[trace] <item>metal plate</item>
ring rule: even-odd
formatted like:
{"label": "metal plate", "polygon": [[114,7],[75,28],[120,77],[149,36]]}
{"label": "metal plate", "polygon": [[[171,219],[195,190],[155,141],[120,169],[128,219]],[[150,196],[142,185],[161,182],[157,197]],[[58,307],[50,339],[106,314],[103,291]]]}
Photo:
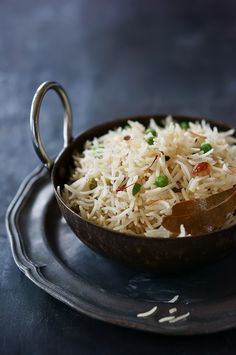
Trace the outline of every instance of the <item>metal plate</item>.
{"label": "metal plate", "polygon": [[[171,276],[160,276],[154,273],[135,270],[119,264],[96,254],[85,246],[74,235],[62,218],[55,200],[47,171],[40,167],[26,178],[8,209],[6,221],[13,257],[18,267],[36,284],[51,295],[79,311],[91,317],[122,326],[164,334],[183,335],[211,333],[231,328],[236,325],[236,286],[235,279],[236,259],[234,254],[217,263],[193,272]],[[189,312],[191,317],[173,324],[167,322],[159,324],[158,319],[169,315],[168,310],[173,307],[177,307],[179,315]],[[137,318],[138,313],[151,309],[154,305],[159,308],[155,314],[147,318]],[[178,294],[179,298],[174,305],[167,302]]]}

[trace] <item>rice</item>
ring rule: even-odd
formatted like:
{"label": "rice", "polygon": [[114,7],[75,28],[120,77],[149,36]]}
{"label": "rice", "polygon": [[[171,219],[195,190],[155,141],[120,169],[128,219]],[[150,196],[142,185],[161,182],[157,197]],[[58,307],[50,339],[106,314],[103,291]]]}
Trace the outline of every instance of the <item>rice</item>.
{"label": "rice", "polygon": [[177,312],[177,308],[174,307],[174,308],[169,309],[169,314],[172,314]]}
{"label": "rice", "polygon": [[[137,121],[128,121],[128,125],[124,128],[120,127],[98,138],[86,142],[82,155],[78,152],[73,155],[75,168],[70,181],[63,187],[62,196],[68,206],[72,208],[84,218],[104,227],[126,233],[165,238],[171,237],[171,233],[162,226],[163,217],[171,214],[172,208],[177,202],[199,198],[205,198],[213,194],[232,188],[236,183],[236,173],[233,169],[236,165],[236,140],[233,136],[234,130],[220,133],[216,127],[212,127],[204,121],[193,123],[189,122],[189,128],[183,130],[179,124],[173,121],[172,117],[168,116],[163,123],[163,127],[158,126],[154,119],[150,119],[150,128],[156,131],[156,137],[146,133],[146,128]],[[211,169],[208,175],[193,175],[192,172],[195,165],[202,162],[209,162]],[[156,186],[155,181],[160,175],[164,175],[168,181],[168,185],[161,187]],[[201,143],[209,143],[213,148],[205,153],[200,148]],[[231,215],[226,223],[227,226],[236,223],[236,217]],[[179,232],[179,238],[186,235],[183,224]],[[134,195],[134,187],[140,190]],[[151,139],[152,144],[147,143],[147,139]]]}
{"label": "rice", "polygon": [[175,295],[173,298],[166,302],[169,303],[174,303],[179,299],[179,295]]}
{"label": "rice", "polygon": [[160,323],[169,322],[174,320],[176,318],[173,316],[169,316],[161,318],[157,321]]}
{"label": "rice", "polygon": [[137,314],[138,319],[139,318],[142,318],[149,317],[149,316],[154,314],[157,310],[157,306],[154,306],[154,307],[147,311],[142,313]]}
{"label": "rice", "polygon": [[190,312],[188,312],[180,316],[176,317],[175,318],[170,320],[169,322],[171,323],[175,323],[181,320],[184,320],[190,316]]}

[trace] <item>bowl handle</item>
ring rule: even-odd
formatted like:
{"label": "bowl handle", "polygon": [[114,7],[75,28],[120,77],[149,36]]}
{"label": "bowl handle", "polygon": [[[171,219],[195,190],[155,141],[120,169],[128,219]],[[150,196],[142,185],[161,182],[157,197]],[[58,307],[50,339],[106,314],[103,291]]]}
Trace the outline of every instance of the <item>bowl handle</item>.
{"label": "bowl handle", "polygon": [[59,96],[63,106],[64,110],[64,125],[63,130],[64,144],[64,148],[68,146],[73,140],[72,133],[72,111],[71,107],[70,102],[66,93],[62,86],[56,82],[52,81],[46,81],[39,86],[33,98],[31,106],[30,119],[30,125],[32,136],[33,144],[36,152],[40,159],[46,167],[50,170],[52,169],[54,162],[53,160],[49,158],[43,146],[41,139],[39,128],[39,115],[42,102],[45,95],[49,90],[54,90]]}

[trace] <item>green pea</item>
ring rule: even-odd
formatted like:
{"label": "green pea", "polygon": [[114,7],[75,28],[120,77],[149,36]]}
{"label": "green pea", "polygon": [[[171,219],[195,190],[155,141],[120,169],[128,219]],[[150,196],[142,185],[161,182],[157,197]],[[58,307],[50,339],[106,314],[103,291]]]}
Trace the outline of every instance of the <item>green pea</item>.
{"label": "green pea", "polygon": [[149,128],[146,130],[146,134],[150,134],[154,137],[158,136],[157,135],[156,130],[152,129],[154,128]]}
{"label": "green pea", "polygon": [[158,176],[155,180],[155,185],[158,187],[164,187],[168,185],[169,181],[167,176],[165,175],[162,175]]}
{"label": "green pea", "polygon": [[180,127],[183,129],[188,129],[190,127],[188,122],[186,121],[184,121],[180,123]]}
{"label": "green pea", "polygon": [[132,193],[134,197],[140,190],[141,188],[141,185],[138,183],[135,183],[132,189]]}
{"label": "green pea", "polygon": [[104,146],[100,145],[96,146],[92,146],[89,148],[88,149],[95,151],[99,150],[100,149],[104,149]]}
{"label": "green pea", "polygon": [[90,190],[92,190],[96,188],[97,187],[97,183],[95,179],[94,178],[90,178],[88,181],[88,185]]}
{"label": "green pea", "polygon": [[113,185],[111,184],[111,180],[107,178],[104,180],[106,180],[106,184],[109,186]]}
{"label": "green pea", "polygon": [[202,143],[200,147],[201,151],[203,151],[203,153],[207,153],[208,151],[212,150],[212,148],[211,144],[207,143]]}
{"label": "green pea", "polygon": [[149,145],[153,145],[154,143],[154,138],[155,137],[151,136],[147,138],[146,141]]}

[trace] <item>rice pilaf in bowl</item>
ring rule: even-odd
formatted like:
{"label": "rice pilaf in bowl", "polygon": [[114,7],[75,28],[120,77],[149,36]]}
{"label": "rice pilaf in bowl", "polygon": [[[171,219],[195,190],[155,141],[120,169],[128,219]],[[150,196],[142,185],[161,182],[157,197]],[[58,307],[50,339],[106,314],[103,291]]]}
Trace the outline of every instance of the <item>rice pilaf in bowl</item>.
{"label": "rice pilaf in bowl", "polygon": [[[87,140],[84,146],[84,151],[73,153],[74,169],[69,181],[65,184],[61,193],[66,205],[85,219],[102,227],[108,228],[118,232],[145,236],[153,238],[160,237],[164,238],[189,236],[209,232],[234,225],[236,221],[233,203],[236,207],[235,195],[236,173],[236,140],[233,129],[221,132],[216,126],[212,126],[204,120],[193,122],[184,120],[177,122],[170,116],[160,121],[150,118],[148,128],[136,120],[128,120],[125,126],[114,129],[103,135],[92,140]],[[229,210],[227,204],[229,200],[232,206]],[[217,213],[223,214],[223,218],[218,218]],[[196,225],[191,228],[191,223]]]}

